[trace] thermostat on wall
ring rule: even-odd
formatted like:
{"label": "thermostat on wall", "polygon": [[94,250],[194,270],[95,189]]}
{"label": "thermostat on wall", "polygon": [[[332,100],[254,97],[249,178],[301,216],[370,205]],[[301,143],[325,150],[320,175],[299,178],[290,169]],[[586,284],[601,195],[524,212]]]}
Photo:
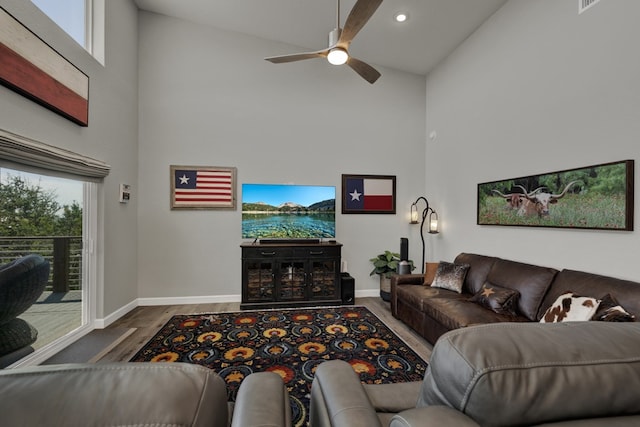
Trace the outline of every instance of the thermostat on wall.
{"label": "thermostat on wall", "polygon": [[126,203],[130,200],[131,194],[130,189],[130,185],[126,184],[120,184],[120,186],[119,199],[120,203]]}

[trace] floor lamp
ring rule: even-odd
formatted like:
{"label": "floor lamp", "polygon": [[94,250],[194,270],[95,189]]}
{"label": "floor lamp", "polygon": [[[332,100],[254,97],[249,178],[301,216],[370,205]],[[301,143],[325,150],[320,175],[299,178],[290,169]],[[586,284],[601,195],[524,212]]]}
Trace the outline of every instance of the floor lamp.
{"label": "floor lamp", "polygon": [[425,202],[426,206],[422,212],[422,217],[421,222],[420,233],[422,244],[422,272],[424,275],[425,263],[425,243],[423,231],[425,220],[429,217],[429,229],[428,233],[433,234],[438,234],[438,216],[436,211],[430,207],[428,200],[424,197],[420,196],[411,206],[411,213],[410,224],[418,224],[419,220],[417,205],[421,200]]}

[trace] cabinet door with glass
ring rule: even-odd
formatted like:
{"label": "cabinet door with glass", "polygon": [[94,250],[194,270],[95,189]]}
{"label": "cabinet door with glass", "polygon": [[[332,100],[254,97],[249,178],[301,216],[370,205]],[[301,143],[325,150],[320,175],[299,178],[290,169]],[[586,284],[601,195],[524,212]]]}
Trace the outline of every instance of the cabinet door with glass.
{"label": "cabinet door with glass", "polygon": [[244,260],[244,275],[246,282],[243,287],[244,292],[243,301],[251,302],[270,301],[274,301],[276,297],[275,292],[276,285],[274,272],[275,266],[273,260]]}
{"label": "cabinet door with glass", "polygon": [[277,301],[303,301],[307,299],[306,288],[307,274],[304,261],[284,260],[279,262],[278,276],[279,278],[279,291]]}
{"label": "cabinet door with glass", "polygon": [[335,259],[311,259],[308,263],[308,267],[309,299],[315,300],[332,299],[339,298],[339,285],[338,287],[339,266],[337,260]]}

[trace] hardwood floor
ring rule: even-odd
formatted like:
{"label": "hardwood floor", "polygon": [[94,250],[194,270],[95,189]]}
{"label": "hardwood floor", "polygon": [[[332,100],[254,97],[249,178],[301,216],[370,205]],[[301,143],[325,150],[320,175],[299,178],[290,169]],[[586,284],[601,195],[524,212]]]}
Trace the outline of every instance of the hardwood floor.
{"label": "hardwood floor", "polygon": [[[138,307],[112,324],[107,328],[136,328],[133,333],[101,358],[97,363],[128,361],[173,315],[195,313],[231,312],[240,311],[238,303],[212,303],[208,304],[174,305],[170,306],[152,306]],[[432,346],[426,341],[403,323],[393,317],[388,303],[377,297],[369,297],[365,298],[356,298],[355,304],[365,306],[389,327],[427,362],[431,354]]]}

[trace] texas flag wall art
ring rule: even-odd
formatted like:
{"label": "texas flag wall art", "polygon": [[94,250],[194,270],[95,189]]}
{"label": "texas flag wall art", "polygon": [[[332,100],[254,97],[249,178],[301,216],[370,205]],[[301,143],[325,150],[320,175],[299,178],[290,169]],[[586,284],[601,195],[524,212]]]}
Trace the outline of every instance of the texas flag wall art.
{"label": "texas flag wall art", "polygon": [[171,187],[171,209],[236,209],[236,197],[235,193],[236,183],[236,168],[228,167],[188,166],[171,166],[170,167]]}
{"label": "texas flag wall art", "polygon": [[383,175],[346,175],[342,174],[342,214],[358,213],[395,214],[396,210],[396,202],[395,198],[396,188],[396,177]]}
{"label": "texas flag wall art", "polygon": [[81,71],[48,45],[32,32],[0,7],[0,84],[5,86],[25,96],[81,126],[88,126],[88,104],[89,78]]}

